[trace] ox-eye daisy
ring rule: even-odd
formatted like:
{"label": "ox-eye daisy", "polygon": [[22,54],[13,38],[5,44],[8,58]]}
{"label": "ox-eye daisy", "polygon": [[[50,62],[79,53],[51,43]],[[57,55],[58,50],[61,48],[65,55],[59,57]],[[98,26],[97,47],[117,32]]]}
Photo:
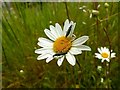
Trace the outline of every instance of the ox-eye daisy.
{"label": "ox-eye daisy", "polygon": [[38,42],[37,44],[41,47],[43,47],[34,51],[36,52],[34,53],[40,54],[37,58],[37,60],[47,59],[46,60],[47,63],[54,59],[55,58],[59,59],[58,60],[57,62],[58,66],[61,66],[64,59],[66,58],[69,63],[73,66],[75,65],[76,61],[75,57],[73,56],[76,55],[81,54],[83,50],[87,51],[91,51],[91,48],[85,45],[81,45],[86,42],[89,38],[88,36],[84,36],[80,37],[79,38],[75,40],[75,35],[73,33],[76,23],[75,24],[72,20],[70,23],[68,19],[67,19],[64,24],[63,31],[61,27],[57,22],[55,25],[55,27],[51,25],[50,26],[50,31],[49,29],[45,29],[44,31],[45,33],[51,40],[44,38],[40,37],[38,38]]}
{"label": "ox-eye daisy", "polygon": [[115,57],[115,54],[117,53],[112,53],[112,49],[111,52],[111,56],[110,53],[109,49],[105,47],[100,47],[102,48],[98,48],[99,53],[95,53],[95,57],[99,59],[102,59],[101,63],[102,61],[103,63],[105,59],[107,61],[110,62],[110,59]]}

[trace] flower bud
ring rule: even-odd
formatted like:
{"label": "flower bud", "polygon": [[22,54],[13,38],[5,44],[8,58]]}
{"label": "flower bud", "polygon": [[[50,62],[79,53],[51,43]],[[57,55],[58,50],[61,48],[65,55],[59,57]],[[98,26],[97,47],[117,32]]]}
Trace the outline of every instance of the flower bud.
{"label": "flower bud", "polygon": [[101,5],[99,4],[97,7],[97,9],[99,9]]}
{"label": "flower bud", "polygon": [[97,66],[97,68],[100,72],[102,70],[102,66]]}
{"label": "flower bud", "polygon": [[108,8],[110,6],[108,5],[110,4],[106,3],[104,4],[105,8]]}
{"label": "flower bud", "polygon": [[23,73],[25,71],[21,70],[20,69],[20,73]]}
{"label": "flower bud", "polygon": [[104,79],[102,77],[101,79],[101,83],[103,83]]}
{"label": "flower bud", "polygon": [[98,15],[99,13],[99,11],[97,10],[92,10],[92,14],[94,15]]}

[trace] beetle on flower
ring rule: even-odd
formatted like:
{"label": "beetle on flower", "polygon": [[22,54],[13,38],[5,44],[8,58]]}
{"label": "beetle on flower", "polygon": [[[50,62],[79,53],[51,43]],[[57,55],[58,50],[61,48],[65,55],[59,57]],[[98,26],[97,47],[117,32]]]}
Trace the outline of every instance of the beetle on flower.
{"label": "beetle on flower", "polygon": [[[70,21],[67,19],[64,24],[63,31],[61,27],[57,22],[55,25],[55,27],[51,25],[50,26],[50,31],[49,29],[45,29],[44,31],[46,35],[47,35],[49,39],[48,39],[41,37],[38,38],[38,42],[37,44],[41,47],[43,48],[37,49],[36,48],[35,53],[40,54],[37,58],[37,60],[47,59],[46,60],[47,63],[54,59],[55,58],[59,59],[58,60],[57,62],[58,66],[61,66],[64,59],[66,58],[66,59],[73,67],[76,63],[76,60],[74,55],[77,55],[82,53],[82,51],[91,51],[91,48],[89,46],[83,45],[81,44],[84,44],[89,38],[88,36],[84,36],[77,38],[79,39],[74,39],[77,37],[73,34],[75,27],[76,23],[75,23],[72,21]],[[49,40],[50,39],[52,40]]]}

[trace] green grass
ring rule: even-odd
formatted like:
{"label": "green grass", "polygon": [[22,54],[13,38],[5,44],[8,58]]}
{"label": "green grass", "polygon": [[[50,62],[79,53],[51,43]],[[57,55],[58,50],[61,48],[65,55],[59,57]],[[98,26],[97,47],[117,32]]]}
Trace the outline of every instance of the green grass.
{"label": "green grass", "polygon": [[[97,48],[103,46],[113,49],[117,57],[118,53],[118,16],[118,3],[112,3],[114,2],[109,3],[108,14],[107,13],[103,3],[66,3],[36,3],[38,2],[30,3],[17,3],[13,2],[9,8],[6,2],[4,7],[3,5],[2,12],[3,16],[2,17],[2,84],[3,88],[42,88],[40,87],[47,88],[76,88],[77,86],[80,88],[104,88],[109,85],[110,88],[114,88],[119,87],[120,80],[119,78],[120,72],[119,70],[120,66],[118,57],[111,60],[110,65],[110,74],[106,78],[105,72],[106,68],[105,63],[101,64],[100,60],[94,58],[94,53],[97,52]],[[76,23],[75,33],[77,38],[83,35],[88,35],[90,39],[85,43],[87,45],[91,47],[92,51],[90,52],[84,52],[80,55],[76,56],[76,57],[80,65],[76,64],[73,68],[65,59],[61,67],[58,67],[56,63],[58,60],[54,60],[47,64],[45,60],[37,61],[36,59],[38,55],[33,52],[40,46],[37,46],[38,38],[41,37],[45,37],[47,38],[44,32],[44,29],[49,27],[50,24],[54,25],[58,22],[63,28],[64,21],[68,18]],[[81,6],[86,5],[88,9],[95,9],[97,4],[101,4],[99,11],[100,13],[98,17],[103,21],[97,23],[97,18],[89,18],[89,13],[85,13],[78,8]],[[98,64],[103,66],[103,72],[98,72],[97,68]],[[104,82],[102,84],[100,81],[101,76],[104,78]],[[107,36],[110,38],[110,44],[107,37]],[[25,70],[22,74],[20,70]],[[83,20],[86,24],[82,24]],[[106,33],[104,30],[105,27]],[[52,21],[52,23],[49,22]]]}

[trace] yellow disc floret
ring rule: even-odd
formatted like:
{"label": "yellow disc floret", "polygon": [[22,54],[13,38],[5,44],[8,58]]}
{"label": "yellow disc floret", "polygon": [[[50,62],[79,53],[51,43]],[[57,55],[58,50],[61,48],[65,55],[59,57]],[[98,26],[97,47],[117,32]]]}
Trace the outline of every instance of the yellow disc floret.
{"label": "yellow disc floret", "polygon": [[64,53],[68,52],[71,47],[72,44],[70,39],[64,36],[61,36],[63,37],[59,37],[58,40],[57,38],[53,45],[53,48],[56,53]]}
{"label": "yellow disc floret", "polygon": [[105,53],[105,52],[100,55],[104,58],[108,58],[108,53]]}

